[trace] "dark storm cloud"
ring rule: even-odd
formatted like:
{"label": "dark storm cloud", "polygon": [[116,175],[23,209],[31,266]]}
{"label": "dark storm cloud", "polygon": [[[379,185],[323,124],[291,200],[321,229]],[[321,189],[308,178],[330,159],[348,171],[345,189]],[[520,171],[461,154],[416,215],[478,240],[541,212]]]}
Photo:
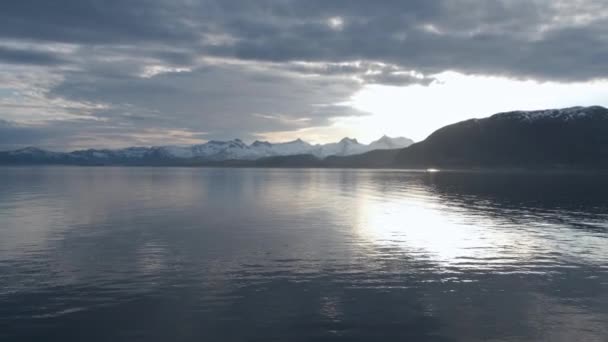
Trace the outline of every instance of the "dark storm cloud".
{"label": "dark storm cloud", "polygon": [[[504,75],[513,77],[568,81],[606,77],[607,37],[608,30],[605,20],[597,20],[590,23],[575,22],[578,16],[597,17],[593,7],[585,6],[586,2],[580,2],[577,7],[560,10],[556,1],[511,1],[390,1],[386,2],[354,1],[339,5],[318,1],[290,2],[282,7],[256,11],[254,15],[242,18],[226,29],[233,36],[242,38],[235,45],[225,47],[224,53],[247,59],[281,61],[301,60],[314,61],[372,60],[395,64],[407,69],[429,74],[452,70],[468,73]],[[323,21],[336,17],[343,22],[339,28],[333,29]]]}
{"label": "dark storm cloud", "polygon": [[[366,84],[404,86],[413,84],[428,85],[434,81],[434,75],[445,71],[559,82],[584,81],[608,77],[608,13],[602,0],[509,0],[497,1],[475,0],[382,0],[301,0],[68,0],[62,1],[23,0],[0,2],[0,65],[8,76],[4,92],[0,84],[0,118],[16,118],[14,103],[35,98],[37,104],[48,100],[56,113],[67,106],[92,108],[84,114],[92,120],[77,123],[66,122],[62,134],[68,145],[81,140],[87,131],[96,138],[106,134],[126,143],[153,131],[174,130],[200,138],[254,137],[258,134],[329,125],[335,117],[363,115],[347,105],[350,96]],[[48,73],[36,79],[36,86],[30,90],[18,66],[38,65]]]}
{"label": "dark storm cloud", "polygon": [[[272,1],[268,0],[166,1],[71,0],[59,2],[26,0],[3,2],[0,6],[0,37],[94,45],[132,44],[146,46],[160,45],[172,49],[182,48],[181,52],[171,52],[159,57],[179,64],[188,64],[194,56],[203,54],[266,61],[299,61],[338,62],[358,60],[385,62],[427,74],[450,70],[472,73],[505,75],[516,77],[561,80],[582,80],[606,76],[607,32],[604,6],[598,1],[527,1],[522,0],[494,1],[477,0],[349,1],[294,0]],[[340,25],[333,27],[327,21],[339,17]]]}
{"label": "dark storm cloud", "polygon": [[148,41],[160,41],[164,42],[174,40],[184,41],[196,37],[195,31],[185,22],[188,16],[185,7],[174,1],[120,0],[68,0],[56,1],[36,0],[0,1],[0,36],[12,38],[42,40],[58,42],[91,44],[92,43],[122,43]]}

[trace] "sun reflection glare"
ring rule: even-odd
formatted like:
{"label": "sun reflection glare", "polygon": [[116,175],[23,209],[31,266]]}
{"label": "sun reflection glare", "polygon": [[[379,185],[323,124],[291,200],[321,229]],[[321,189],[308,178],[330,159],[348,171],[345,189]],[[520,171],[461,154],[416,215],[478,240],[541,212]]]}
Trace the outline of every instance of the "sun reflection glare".
{"label": "sun reflection glare", "polygon": [[445,263],[451,263],[459,258],[488,257],[487,253],[492,249],[492,240],[484,237],[476,227],[458,224],[439,212],[438,205],[423,199],[410,199],[368,200],[361,204],[357,225],[358,233],[375,243],[395,245],[402,247],[409,252],[426,254],[433,259]]}

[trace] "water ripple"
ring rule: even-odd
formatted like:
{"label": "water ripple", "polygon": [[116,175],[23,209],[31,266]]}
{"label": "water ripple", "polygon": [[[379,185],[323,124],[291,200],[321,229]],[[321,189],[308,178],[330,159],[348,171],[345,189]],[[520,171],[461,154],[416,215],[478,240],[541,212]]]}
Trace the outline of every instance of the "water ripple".
{"label": "water ripple", "polygon": [[465,173],[427,173],[380,170],[299,170],[152,168],[0,168],[0,337],[2,341],[40,340],[51,335],[61,341],[154,340],[320,340],[531,340],[606,340],[608,315],[608,201],[604,193],[608,181],[602,177]]}

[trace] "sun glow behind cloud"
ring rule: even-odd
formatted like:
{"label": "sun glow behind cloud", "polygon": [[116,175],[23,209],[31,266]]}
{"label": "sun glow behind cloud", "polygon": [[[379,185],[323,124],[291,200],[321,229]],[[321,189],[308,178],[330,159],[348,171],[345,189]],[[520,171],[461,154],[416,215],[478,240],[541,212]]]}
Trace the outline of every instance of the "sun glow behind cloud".
{"label": "sun glow behind cloud", "polygon": [[370,141],[384,134],[392,136],[406,136],[418,141],[424,139],[435,130],[448,124],[471,118],[485,117],[498,112],[514,110],[530,110],[574,106],[599,105],[608,106],[608,81],[600,81],[581,83],[563,83],[526,81],[498,77],[478,76],[469,76],[452,72],[446,72],[435,76],[437,80],[428,86],[414,85],[403,87],[376,85],[368,85],[353,96],[350,103],[355,108],[372,114],[368,116],[348,118],[342,118],[336,121],[335,127],[349,127],[349,131],[363,141]]}

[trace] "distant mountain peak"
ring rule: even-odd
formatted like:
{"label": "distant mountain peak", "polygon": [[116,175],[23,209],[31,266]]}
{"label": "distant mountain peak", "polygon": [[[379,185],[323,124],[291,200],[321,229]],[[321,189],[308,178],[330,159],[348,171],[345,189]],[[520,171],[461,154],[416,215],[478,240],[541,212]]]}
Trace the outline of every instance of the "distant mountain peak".
{"label": "distant mountain peak", "polygon": [[353,138],[346,137],[344,138],[339,142],[342,143],[359,144],[358,140]]}
{"label": "distant mountain peak", "polygon": [[32,147],[30,146],[28,147],[22,148],[11,152],[11,153],[16,154],[40,154],[51,153],[49,152],[44,150],[36,147]]}
{"label": "distant mountain peak", "polygon": [[398,137],[392,138],[384,134],[381,138],[371,143],[370,146],[376,149],[391,149],[408,147],[414,143],[414,141],[410,139],[402,137]]}
{"label": "distant mountain peak", "polygon": [[308,143],[304,141],[300,138],[298,138],[295,140],[287,142],[287,144],[304,144],[309,145]]}
{"label": "distant mountain peak", "polygon": [[45,151],[41,149],[36,147],[29,146],[27,147],[16,150],[16,152],[43,152]]}
{"label": "distant mountain peak", "polygon": [[262,146],[266,146],[267,147],[273,145],[267,141],[261,141],[257,140],[253,142],[251,146],[256,147]]}
{"label": "distant mountain peak", "polygon": [[392,138],[385,134],[386,135],[384,135],[380,138],[377,140],[375,141],[378,142],[388,142],[393,140],[393,138]]}

